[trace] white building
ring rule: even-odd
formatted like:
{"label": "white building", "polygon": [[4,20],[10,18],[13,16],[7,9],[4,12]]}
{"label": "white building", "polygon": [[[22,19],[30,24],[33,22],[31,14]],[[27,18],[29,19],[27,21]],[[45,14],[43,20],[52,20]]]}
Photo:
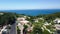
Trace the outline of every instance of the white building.
{"label": "white building", "polygon": [[60,23],[60,18],[56,18],[54,21],[54,23]]}
{"label": "white building", "polygon": [[17,18],[17,21],[19,21],[19,23],[23,25],[29,23],[29,21],[25,20],[27,18],[22,18],[24,17],[20,18]]}
{"label": "white building", "polygon": [[56,30],[60,30],[60,24],[55,24]]}
{"label": "white building", "polygon": [[27,23],[31,23],[28,21],[24,19],[27,19],[23,17],[19,17],[18,19],[17,17],[18,26],[21,31],[21,33],[19,34],[23,34],[24,24],[28,26],[27,30],[31,30],[30,25]]}
{"label": "white building", "polygon": [[56,34],[60,34],[60,18],[56,18],[54,21],[55,24],[56,22],[55,26],[56,30],[55,34],[58,33]]}

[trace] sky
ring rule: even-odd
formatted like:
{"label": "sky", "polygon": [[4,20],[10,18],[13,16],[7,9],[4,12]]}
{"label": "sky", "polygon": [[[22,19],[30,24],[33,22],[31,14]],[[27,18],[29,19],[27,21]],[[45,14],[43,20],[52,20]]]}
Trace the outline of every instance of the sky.
{"label": "sky", "polygon": [[60,0],[0,0],[0,10],[18,10],[31,9],[60,9]]}

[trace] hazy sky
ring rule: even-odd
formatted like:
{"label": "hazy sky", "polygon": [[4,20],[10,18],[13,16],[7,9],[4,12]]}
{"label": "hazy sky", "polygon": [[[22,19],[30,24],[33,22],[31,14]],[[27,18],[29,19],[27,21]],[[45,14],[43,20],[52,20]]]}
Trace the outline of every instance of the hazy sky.
{"label": "hazy sky", "polygon": [[60,0],[0,0],[0,10],[8,10],[21,9],[60,9]]}

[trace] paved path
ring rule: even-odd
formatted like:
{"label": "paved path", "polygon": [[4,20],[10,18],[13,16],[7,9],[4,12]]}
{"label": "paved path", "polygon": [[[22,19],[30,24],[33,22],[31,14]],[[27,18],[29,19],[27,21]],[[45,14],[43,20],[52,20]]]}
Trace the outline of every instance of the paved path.
{"label": "paved path", "polygon": [[11,28],[9,34],[17,34],[16,25],[16,23],[15,23],[11,25]]}

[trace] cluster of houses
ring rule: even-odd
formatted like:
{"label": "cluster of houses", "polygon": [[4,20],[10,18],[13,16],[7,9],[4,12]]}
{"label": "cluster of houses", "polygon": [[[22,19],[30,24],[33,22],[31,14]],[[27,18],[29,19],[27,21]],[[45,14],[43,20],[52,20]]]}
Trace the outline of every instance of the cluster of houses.
{"label": "cluster of houses", "polygon": [[[31,31],[33,28],[33,26],[31,26],[31,21],[30,23],[27,19],[26,21],[26,16],[22,17],[17,18],[17,21],[18,25],[17,25],[21,31],[20,30],[20,34],[23,34],[24,26],[22,25],[27,25],[28,26],[27,31]],[[54,26],[56,30],[55,34],[56,32],[59,33],[60,33],[60,18],[57,18],[54,20],[53,21],[55,25]],[[44,22],[44,19],[42,18],[36,18],[38,19],[34,19],[33,18],[34,22],[39,22],[39,20],[43,20]],[[51,25],[51,23],[45,22],[44,25],[46,26]],[[29,16],[29,18],[30,18],[30,17]]]}
{"label": "cluster of houses", "polygon": [[[26,19],[26,15],[25,17],[21,17],[17,18],[17,21],[18,25],[17,25],[21,31],[20,30],[20,34],[23,34],[24,26],[22,25],[27,25],[28,26],[27,31],[31,31],[33,28],[30,23],[32,23],[27,20]],[[59,30],[60,30],[60,26],[59,22],[60,24],[60,19],[58,18],[53,21],[55,24],[54,26],[56,27],[56,31]],[[34,19],[33,18],[34,22],[39,22],[39,20],[45,20],[43,18],[37,18],[39,19]],[[44,25],[46,26],[51,25],[51,23],[45,22]],[[48,29],[48,31],[49,31],[49,30]]]}

